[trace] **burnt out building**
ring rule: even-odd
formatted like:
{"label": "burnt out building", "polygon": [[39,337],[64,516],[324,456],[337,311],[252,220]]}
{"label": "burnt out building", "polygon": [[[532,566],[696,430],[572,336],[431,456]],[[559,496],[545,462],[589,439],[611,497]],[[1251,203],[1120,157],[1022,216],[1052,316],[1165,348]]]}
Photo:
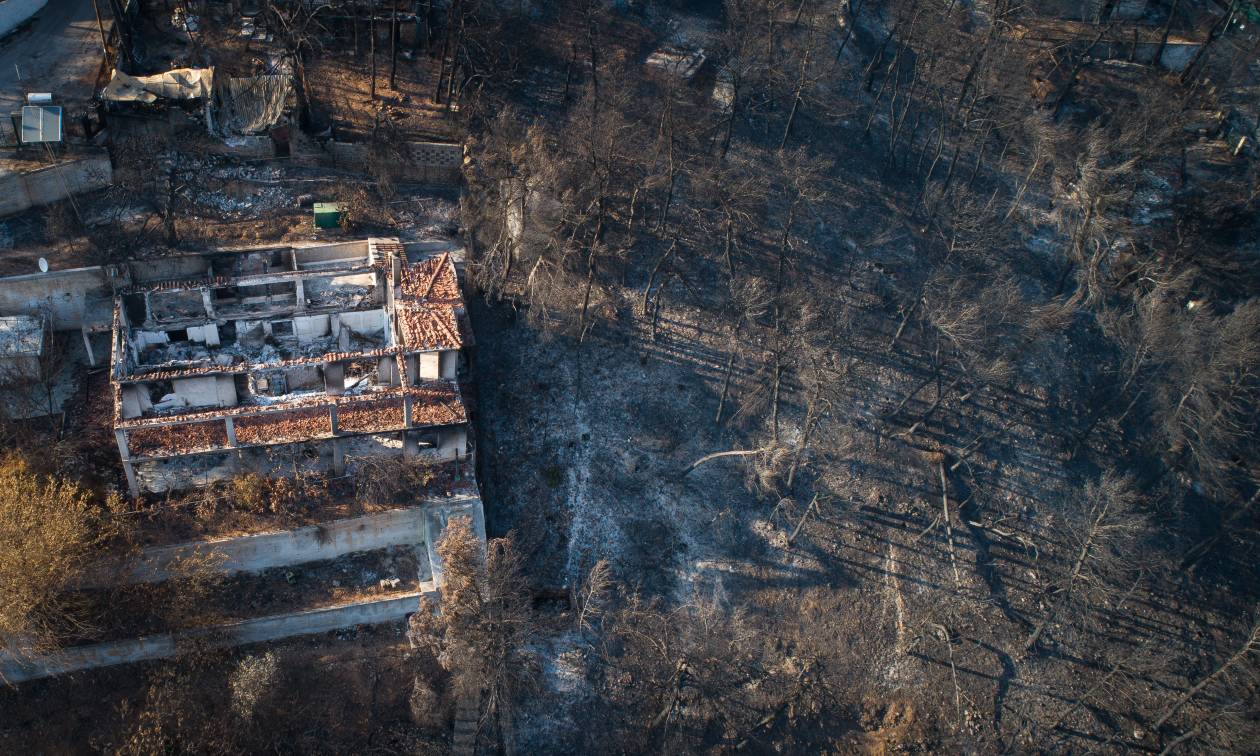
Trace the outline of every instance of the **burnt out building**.
{"label": "burnt out building", "polygon": [[160,271],[133,266],[130,281],[116,289],[113,311],[112,352],[113,427],[131,495],[197,486],[249,470],[271,475],[309,472],[352,473],[356,458],[388,454],[431,457],[437,460],[469,460],[468,417],[457,380],[464,348],[471,339],[454,260],[448,252],[403,245],[390,238],[340,244],[210,253],[160,261]]}

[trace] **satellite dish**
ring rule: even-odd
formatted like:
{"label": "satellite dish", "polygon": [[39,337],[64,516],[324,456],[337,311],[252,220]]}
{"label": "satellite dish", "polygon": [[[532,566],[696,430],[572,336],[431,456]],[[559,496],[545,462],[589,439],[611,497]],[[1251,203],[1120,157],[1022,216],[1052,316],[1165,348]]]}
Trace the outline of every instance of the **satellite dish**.
{"label": "satellite dish", "polygon": [[49,270],[49,266],[48,262],[44,257],[40,257],[38,261],[38,266],[41,273],[47,273]]}

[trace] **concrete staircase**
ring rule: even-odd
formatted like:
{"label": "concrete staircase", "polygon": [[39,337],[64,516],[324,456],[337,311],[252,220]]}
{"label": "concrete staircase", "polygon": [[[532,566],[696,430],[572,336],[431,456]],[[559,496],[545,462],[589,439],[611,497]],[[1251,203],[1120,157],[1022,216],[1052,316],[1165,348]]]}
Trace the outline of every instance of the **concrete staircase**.
{"label": "concrete staircase", "polygon": [[453,739],[451,751],[452,756],[473,756],[476,751],[476,743],[479,726],[481,697],[480,690],[461,697],[457,705]]}

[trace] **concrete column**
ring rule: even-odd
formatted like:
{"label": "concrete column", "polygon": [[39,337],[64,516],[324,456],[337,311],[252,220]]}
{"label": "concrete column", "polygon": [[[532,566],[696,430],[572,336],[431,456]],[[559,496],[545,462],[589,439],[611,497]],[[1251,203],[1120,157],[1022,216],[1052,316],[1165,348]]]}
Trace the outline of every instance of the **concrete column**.
{"label": "concrete column", "polygon": [[203,307],[208,318],[213,319],[216,317],[215,311],[213,303],[210,289],[202,289],[201,292]]}
{"label": "concrete column", "polygon": [[127,482],[130,496],[134,499],[139,497],[140,491],[137,478],[135,473],[133,464],[129,461],[123,461],[123,467]]}
{"label": "concrete column", "polygon": [[345,466],[343,442],[339,439],[332,440],[333,450],[333,474],[339,476],[345,474]]}
{"label": "concrete column", "polygon": [[334,405],[329,407],[330,420],[330,424],[332,432],[335,436],[339,433],[337,407]]}
{"label": "concrete column", "polygon": [[300,278],[295,281],[296,299],[296,310],[299,312],[305,312],[304,280]]}
{"label": "concrete column", "polygon": [[413,417],[412,398],[410,394],[405,394],[403,399],[404,421],[404,427],[411,428],[413,421]]}
{"label": "concrete column", "polygon": [[332,362],[323,364],[324,375],[327,393],[331,396],[338,396],[344,393],[344,367],[341,363]]}
{"label": "concrete column", "polygon": [[151,296],[149,292],[142,293],[145,307],[145,322],[147,323],[153,320],[151,302]]}
{"label": "concrete column", "polygon": [[225,421],[226,434],[228,442],[231,447],[237,447],[238,443],[235,430],[233,417],[227,417],[223,420]]}
{"label": "concrete column", "polygon": [[120,454],[125,475],[127,480],[129,492],[132,498],[137,498],[140,493],[138,482],[131,459],[125,433],[123,429],[115,429],[115,435]]}
{"label": "concrete column", "polygon": [[414,434],[403,430],[403,442],[404,456],[409,458],[418,456],[420,452],[420,447],[418,439]]}
{"label": "concrete column", "polygon": [[95,367],[97,363],[96,362],[88,331],[85,326],[81,331],[90,366]]}
{"label": "concrete column", "polygon": [[115,429],[115,435],[121,458],[125,461],[130,460],[130,455],[125,433],[124,429]]}

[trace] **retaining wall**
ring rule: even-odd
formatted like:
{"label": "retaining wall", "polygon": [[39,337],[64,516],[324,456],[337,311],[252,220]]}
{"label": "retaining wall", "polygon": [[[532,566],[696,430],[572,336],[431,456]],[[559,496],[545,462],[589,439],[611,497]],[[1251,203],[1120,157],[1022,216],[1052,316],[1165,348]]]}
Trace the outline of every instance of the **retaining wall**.
{"label": "retaining wall", "polygon": [[43,273],[27,274],[0,279],[0,313],[9,314],[43,312],[49,315],[53,328],[57,330],[79,329],[86,326],[90,329],[108,329],[112,323],[112,294],[107,275],[102,267],[89,267]]}
{"label": "retaining wall", "polygon": [[[407,180],[423,183],[454,185],[460,182],[464,148],[460,144],[431,142],[411,142],[404,145],[409,158],[408,169],[405,176]],[[327,146],[336,164],[363,168],[367,163],[369,155],[369,145],[365,143],[352,143],[331,141]]]}
{"label": "retaining wall", "polygon": [[26,172],[0,175],[0,217],[21,212],[35,206],[47,204],[64,199],[73,194],[105,188],[112,184],[112,168],[107,155],[93,155]]}
{"label": "retaining wall", "polygon": [[7,658],[0,660],[0,678],[12,684],[83,670],[172,657],[193,641],[220,648],[271,641],[294,636],[316,634],[361,625],[379,624],[401,620],[417,609],[420,596],[436,592],[433,583],[427,583],[418,591],[387,598],[272,616],[177,633],[64,649],[55,653],[24,661]]}
{"label": "retaining wall", "polygon": [[160,582],[171,577],[171,568],[191,557],[214,554],[218,570],[225,572],[256,572],[271,568],[332,559],[355,552],[381,549],[399,545],[423,546],[426,542],[426,515],[424,506],[415,506],[286,530],[231,538],[190,542],[146,549],[132,569],[124,571],[113,568],[101,568],[79,585],[84,588],[97,588],[109,585]]}

